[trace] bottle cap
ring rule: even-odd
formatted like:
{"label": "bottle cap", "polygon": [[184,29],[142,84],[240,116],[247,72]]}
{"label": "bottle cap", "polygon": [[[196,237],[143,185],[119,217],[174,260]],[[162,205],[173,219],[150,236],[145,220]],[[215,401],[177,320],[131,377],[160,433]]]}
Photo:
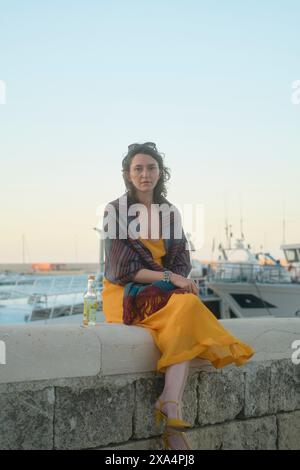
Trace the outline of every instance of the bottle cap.
{"label": "bottle cap", "polygon": [[89,279],[95,280],[95,276],[93,275],[89,275],[88,278]]}

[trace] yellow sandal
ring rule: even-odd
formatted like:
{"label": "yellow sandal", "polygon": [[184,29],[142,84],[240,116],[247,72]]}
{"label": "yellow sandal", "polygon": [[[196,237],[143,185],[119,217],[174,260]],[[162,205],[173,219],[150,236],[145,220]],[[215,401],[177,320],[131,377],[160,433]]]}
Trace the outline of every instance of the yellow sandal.
{"label": "yellow sandal", "polygon": [[159,399],[159,403],[160,407],[155,409],[155,414],[156,424],[159,425],[162,419],[166,422],[166,426],[175,429],[181,430],[187,428],[191,428],[192,426],[188,423],[178,418],[170,418],[162,411],[162,407],[167,403],[174,403],[178,406],[178,402],[172,400],[161,402]]}

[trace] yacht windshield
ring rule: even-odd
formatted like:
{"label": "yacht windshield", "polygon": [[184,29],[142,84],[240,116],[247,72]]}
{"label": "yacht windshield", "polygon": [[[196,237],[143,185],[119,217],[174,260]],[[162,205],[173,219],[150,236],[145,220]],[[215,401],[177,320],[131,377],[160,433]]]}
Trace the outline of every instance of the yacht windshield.
{"label": "yacht windshield", "polygon": [[299,257],[296,249],[286,249],[285,251],[285,255],[288,262],[290,263],[295,262],[299,262]]}

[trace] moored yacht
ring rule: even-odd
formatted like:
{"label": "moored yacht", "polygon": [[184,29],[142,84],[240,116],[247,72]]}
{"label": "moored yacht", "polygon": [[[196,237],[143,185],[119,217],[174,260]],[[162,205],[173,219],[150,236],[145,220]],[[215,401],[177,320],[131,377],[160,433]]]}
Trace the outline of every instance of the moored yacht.
{"label": "moored yacht", "polygon": [[280,317],[300,317],[300,283],[291,273],[289,268],[281,265],[279,260],[275,260],[270,256],[263,258],[262,254],[256,255],[251,251],[249,246],[245,246],[243,239],[238,239],[233,249],[220,247],[220,256],[213,268],[209,270],[206,282],[206,286],[214,292],[220,299],[220,318],[236,318],[275,316]]}
{"label": "moored yacht", "polygon": [[289,244],[281,245],[281,249],[283,250],[285,257],[286,261],[288,264],[288,269],[294,282],[299,282],[300,284],[300,243],[296,244]]}

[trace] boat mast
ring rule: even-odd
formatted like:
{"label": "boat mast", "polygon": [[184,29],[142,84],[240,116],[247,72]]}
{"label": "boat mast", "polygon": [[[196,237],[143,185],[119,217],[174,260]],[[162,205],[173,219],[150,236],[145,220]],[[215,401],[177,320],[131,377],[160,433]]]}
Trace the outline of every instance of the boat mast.
{"label": "boat mast", "polygon": [[283,197],[283,213],[282,230],[282,244],[285,244],[286,242],[286,228],[285,211],[285,201]]}
{"label": "boat mast", "polygon": [[229,225],[228,223],[227,210],[227,204],[226,197],[224,198],[225,210],[225,230],[227,246],[227,249],[231,249],[231,241],[232,233],[231,231],[232,225]]}
{"label": "boat mast", "polygon": [[22,264],[25,265],[25,236],[26,235],[22,234]]}
{"label": "boat mast", "polygon": [[241,240],[244,241],[245,237],[244,238],[243,225],[242,208],[242,203],[241,194],[240,197],[240,228],[241,236]]}
{"label": "boat mast", "polygon": [[93,227],[93,230],[97,231],[99,235],[99,257],[98,270],[98,274],[103,274],[104,272],[104,241],[102,235],[102,230],[97,227]]}

